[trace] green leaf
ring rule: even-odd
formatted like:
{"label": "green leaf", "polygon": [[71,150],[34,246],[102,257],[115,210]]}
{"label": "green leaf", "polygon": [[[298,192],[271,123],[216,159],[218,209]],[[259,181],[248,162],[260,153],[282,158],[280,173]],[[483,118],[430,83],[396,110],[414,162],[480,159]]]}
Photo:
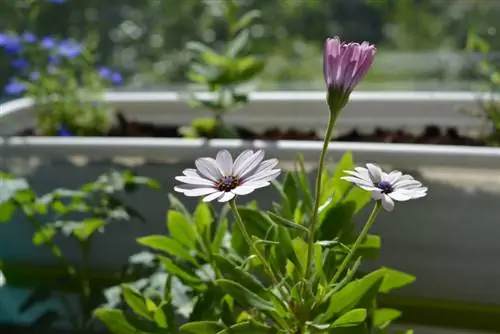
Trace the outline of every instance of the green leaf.
{"label": "green leaf", "polygon": [[227,218],[226,218],[221,221],[220,222],[217,228],[215,236],[212,242],[211,248],[213,253],[219,252],[221,250],[222,244],[223,241],[228,229],[228,222]]}
{"label": "green leaf", "polygon": [[208,204],[203,202],[200,202],[197,206],[194,213],[193,217],[196,225],[197,230],[200,235],[204,234],[206,229],[212,224],[213,220],[213,218],[212,213]]}
{"label": "green leaf", "polygon": [[218,332],[217,334],[274,334],[277,332],[270,327],[254,322],[241,322],[236,324],[235,324],[228,328]]}
{"label": "green leaf", "polygon": [[178,198],[172,194],[169,193],[168,195],[168,199],[170,204],[171,209],[176,210],[180,212],[185,216],[190,218],[190,212]]}
{"label": "green leaf", "polygon": [[188,272],[174,263],[171,259],[162,256],[158,256],[158,258],[164,267],[167,272],[177,277],[191,286],[198,286],[203,285],[203,281],[198,277],[193,274]]}
{"label": "green leaf", "polygon": [[215,282],[221,287],[224,292],[232,297],[243,307],[252,307],[262,311],[274,311],[273,303],[260,297],[256,294],[252,292],[240,284],[230,280],[224,279],[220,279]]}
{"label": "green leaf", "polygon": [[84,241],[88,239],[90,237],[99,229],[105,226],[106,225],[106,221],[102,219],[96,218],[90,218],[83,220],[79,226],[73,230],[73,235],[79,239],[80,241]]}
{"label": "green leaf", "polygon": [[312,212],[313,206],[313,195],[312,197],[313,190],[310,185],[308,175],[306,170],[303,156],[299,152],[297,161],[298,165],[298,169],[295,173],[296,181],[297,179],[302,195],[302,199],[306,209],[310,212]]}
{"label": "green leaf", "polygon": [[320,216],[320,229],[318,238],[321,240],[333,240],[343,235],[346,236],[350,236],[353,228],[352,221],[356,205],[350,202],[345,203],[338,203],[334,205],[329,205]]}
{"label": "green leaf", "polygon": [[309,229],[305,226],[301,225],[277,215],[272,212],[268,211],[267,213],[270,217],[276,224],[281,225],[285,227],[294,229],[299,230],[303,232],[309,233]]}
{"label": "green leaf", "polygon": [[330,185],[333,192],[329,194],[328,193],[322,194],[322,196],[327,195],[331,196],[332,194],[335,198],[334,202],[337,202],[346,196],[347,192],[352,188],[352,184],[349,182],[341,179],[341,177],[346,176],[345,170],[354,170],[354,164],[353,157],[351,152],[345,152],[342,156],[339,162],[336,164],[333,178],[331,178],[331,182],[327,187]]}
{"label": "green leaf", "polygon": [[367,316],[367,310],[365,309],[354,309],[342,315],[337,319],[336,319],[332,325],[332,327],[347,327],[356,326],[365,321],[365,320]]}
{"label": "green leaf", "polygon": [[175,334],[179,333],[179,329],[177,328],[177,324],[175,323],[176,317],[174,309],[172,304],[168,301],[162,301],[161,303],[154,313],[154,319],[157,325],[161,328],[168,328],[170,334]]}
{"label": "green leaf", "polygon": [[180,212],[172,210],[167,211],[167,225],[170,236],[178,242],[187,247],[188,249],[195,248],[196,244],[197,236],[195,228],[191,224],[189,216],[184,215]]}
{"label": "green leaf", "polygon": [[214,321],[199,321],[197,322],[192,322],[184,324],[180,328],[180,334],[217,334],[220,330],[226,328],[221,324]]}
{"label": "green leaf", "polygon": [[383,280],[379,290],[382,293],[388,293],[396,289],[403,287],[412,283],[416,280],[416,277],[412,275],[392,269],[385,267],[383,267],[377,271],[380,271],[383,275]]}
{"label": "green leaf", "polygon": [[13,215],[16,211],[17,207],[12,201],[7,201],[0,204],[0,223],[6,223],[10,221]]}
{"label": "green leaf", "polygon": [[248,29],[244,29],[239,32],[236,36],[228,45],[227,53],[228,57],[236,57],[244,48],[248,43],[250,35],[250,31]]}
{"label": "green leaf", "polygon": [[283,190],[288,200],[290,208],[290,210],[293,214],[297,206],[298,202],[298,191],[299,189],[293,176],[293,174],[288,172],[285,177],[285,179],[283,183]]}
{"label": "green leaf", "polygon": [[383,272],[379,271],[375,271],[358,280],[351,282],[339,291],[331,296],[329,306],[322,318],[322,322],[326,322],[333,317],[337,316],[346,312],[363,304],[371,302],[376,295],[383,279]]}
{"label": "green leaf", "polygon": [[54,238],[57,232],[57,230],[55,226],[51,224],[52,225],[47,225],[43,226],[37,230],[35,232],[32,238],[32,243],[36,246],[44,245],[46,243]]}
{"label": "green leaf", "polygon": [[152,235],[150,236],[142,237],[137,239],[138,243],[142,245],[146,246],[158,251],[162,251],[180,259],[188,261],[196,265],[199,263],[196,260],[182,244],[171,238],[165,236],[159,235]]}
{"label": "green leaf", "polygon": [[[259,239],[265,239],[269,228],[275,225],[274,221],[266,214],[260,210],[248,207],[243,207],[238,207],[238,211],[242,219],[248,234],[254,236]],[[242,237],[238,226],[234,225],[232,233],[231,243],[233,248],[240,254],[246,254],[248,251],[248,247]]]}
{"label": "green leaf", "polygon": [[243,15],[242,16],[232,28],[233,31],[236,32],[240,30],[248,27],[255,19],[260,17],[261,13],[259,10],[253,10],[249,11]]}
{"label": "green leaf", "polygon": [[383,308],[379,309],[376,309],[373,316],[373,324],[380,329],[384,329],[385,328],[392,322],[401,316],[402,313],[398,310],[389,308]]}
{"label": "green leaf", "polygon": [[238,282],[246,288],[256,294],[260,296],[266,295],[267,291],[265,287],[256,278],[246,271],[243,270],[239,267],[233,262],[227,258],[217,253],[214,257],[217,266],[223,274],[224,278],[234,281]]}
{"label": "green leaf", "polygon": [[124,299],[127,304],[132,310],[137,315],[149,320],[153,320],[152,313],[148,309],[146,305],[146,301],[138,292],[134,290],[130,287],[122,283],[121,287]]}
{"label": "green leaf", "polygon": [[293,248],[300,265],[297,269],[300,271],[301,275],[304,275],[306,270],[307,256],[308,250],[308,246],[304,240],[298,237],[292,240]]}
{"label": "green leaf", "polygon": [[103,308],[99,308],[94,311],[94,315],[106,326],[108,330],[115,334],[134,333],[139,333],[136,329],[129,324],[122,310]]}

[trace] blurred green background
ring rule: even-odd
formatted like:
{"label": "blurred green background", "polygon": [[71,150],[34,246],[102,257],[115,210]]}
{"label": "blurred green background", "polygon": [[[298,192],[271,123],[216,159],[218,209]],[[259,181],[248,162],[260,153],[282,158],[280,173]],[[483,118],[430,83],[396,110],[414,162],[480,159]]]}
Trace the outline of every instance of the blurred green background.
{"label": "blurred green background", "polygon": [[[454,90],[471,88],[474,78],[470,69],[474,60],[463,52],[468,32],[472,30],[491,41],[493,51],[500,45],[497,35],[500,27],[500,1],[488,0],[238,0],[239,10],[243,13],[251,9],[261,9],[262,17],[253,29],[253,51],[267,56],[268,64],[261,79],[260,90],[292,89],[309,90],[323,89],[321,55],[324,38],[337,34],[346,40],[360,41],[367,40],[377,45],[379,52],[373,69],[363,83],[362,88],[379,90],[394,89]],[[46,2],[36,22],[31,21],[25,7],[30,0],[2,0],[0,4],[0,30],[20,32],[30,30],[41,36],[50,32],[52,36],[71,37],[80,40],[93,31],[99,36],[98,51],[99,61],[120,70],[124,76],[129,89],[177,89],[187,82],[185,75],[189,56],[185,48],[187,42],[195,40],[203,41],[217,47],[217,42],[224,39],[225,30],[221,22],[221,0],[67,0],[62,5],[54,6],[50,0],[33,0]],[[13,71],[6,56],[0,53],[0,86],[4,86]]]}

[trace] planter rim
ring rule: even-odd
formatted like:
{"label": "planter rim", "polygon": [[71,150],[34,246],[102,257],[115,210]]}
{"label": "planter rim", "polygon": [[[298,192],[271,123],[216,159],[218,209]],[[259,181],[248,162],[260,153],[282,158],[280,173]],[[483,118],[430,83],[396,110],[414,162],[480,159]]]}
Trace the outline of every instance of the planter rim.
{"label": "planter rim", "polygon": [[[210,140],[198,139],[156,138],[77,137],[11,137],[0,139],[0,153],[4,156],[39,156],[53,158],[63,158],[81,155],[94,158],[125,157],[139,157],[150,160],[166,160],[191,161],[204,156],[214,156],[220,149],[226,149],[234,153],[238,153],[245,149],[264,149],[267,156],[286,161],[296,160],[298,152],[302,153],[307,162],[316,162],[322,147],[322,141],[299,141],[289,140],[267,141],[258,140],[250,141],[235,139],[214,139]],[[374,162],[402,167],[462,167],[496,169],[500,166],[500,148],[488,147],[454,146],[442,145],[348,142],[331,142],[329,146],[329,156],[337,158],[344,152],[352,152],[356,161],[360,163]]]}

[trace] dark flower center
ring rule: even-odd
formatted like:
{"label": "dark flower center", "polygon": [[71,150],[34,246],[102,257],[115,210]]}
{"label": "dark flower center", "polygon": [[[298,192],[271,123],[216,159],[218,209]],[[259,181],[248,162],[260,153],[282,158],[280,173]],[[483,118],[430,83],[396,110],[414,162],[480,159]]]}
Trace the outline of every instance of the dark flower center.
{"label": "dark flower center", "polygon": [[240,180],[234,176],[225,176],[217,181],[215,185],[218,190],[221,191],[228,192],[234,189],[241,184]]}
{"label": "dark flower center", "polygon": [[387,194],[393,192],[393,188],[390,182],[386,181],[382,181],[377,184],[377,187],[382,190],[382,193]]}

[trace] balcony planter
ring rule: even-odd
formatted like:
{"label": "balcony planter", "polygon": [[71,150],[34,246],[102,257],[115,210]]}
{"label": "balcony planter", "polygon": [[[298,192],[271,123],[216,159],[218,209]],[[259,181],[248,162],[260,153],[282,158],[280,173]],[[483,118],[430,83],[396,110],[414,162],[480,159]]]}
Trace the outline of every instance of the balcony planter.
{"label": "balcony planter", "polygon": [[[384,243],[380,263],[415,274],[419,281],[402,292],[406,295],[487,303],[500,301],[500,287],[497,283],[500,267],[496,265],[498,223],[494,209],[500,201],[500,149],[484,147],[446,146],[403,144],[333,142],[328,156],[338,158],[344,151],[352,151],[358,164],[373,161],[413,173],[429,187],[429,198],[401,205],[391,214],[384,214],[374,232],[380,234]],[[142,175],[154,178],[162,184],[164,191],[170,191],[174,184],[173,176],[188,166],[199,156],[212,156],[222,147],[236,153],[246,148],[265,148],[268,156],[276,157],[285,163],[295,159],[298,152],[302,152],[308,164],[313,165],[319,154],[322,143],[313,141],[287,141],[197,140],[157,138],[116,138],[106,137],[86,138],[16,137],[11,135],[34,125],[32,102],[25,98],[0,105],[0,133],[5,136],[0,142],[1,168],[26,175],[37,192],[43,193],[58,187],[71,188],[94,179],[111,168],[132,168]],[[421,92],[370,92],[353,94],[352,100],[339,119],[339,130],[346,130],[354,126],[371,128],[377,125],[418,129],[427,124],[457,127],[464,131],[478,127],[479,121],[459,112],[457,108],[474,105],[478,95],[466,92],[435,93]],[[322,129],[327,117],[323,92],[268,92],[252,94],[252,101],[245,109],[228,115],[227,122],[260,130],[273,126]],[[112,225],[104,236],[97,237],[92,258],[94,267],[119,267],[137,248],[133,237],[164,232],[165,197],[157,193],[142,192],[126,198],[132,203],[140,203],[139,208],[148,220],[148,224]],[[126,93],[107,93],[104,98],[124,112],[127,117],[147,122],[187,124],[195,117],[208,116],[203,111],[191,109],[173,93]],[[51,256],[31,246],[31,228],[20,220],[1,227],[0,240],[1,247],[0,259],[49,263]],[[269,188],[258,192],[259,201],[264,204],[263,198],[273,199],[273,190]],[[69,254],[73,254],[71,247],[67,245]]]}

